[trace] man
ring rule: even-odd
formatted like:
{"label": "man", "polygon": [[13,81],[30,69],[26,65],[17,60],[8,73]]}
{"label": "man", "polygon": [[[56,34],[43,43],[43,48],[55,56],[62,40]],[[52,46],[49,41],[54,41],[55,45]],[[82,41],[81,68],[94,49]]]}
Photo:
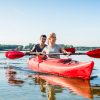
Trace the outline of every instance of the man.
{"label": "man", "polygon": [[46,37],[47,39],[46,35],[41,35],[40,38],[40,42],[33,47],[31,51],[32,52],[42,52],[42,51],[46,45],[45,43],[46,41]]}
{"label": "man", "polygon": [[34,45],[35,46],[31,49],[33,50],[29,50],[31,51],[24,53],[28,55],[33,52],[36,52],[37,55],[41,54],[39,53],[43,51],[41,50],[43,50],[45,46],[48,46],[44,43],[46,42],[46,37],[47,39],[46,35],[41,35],[40,38],[40,42],[38,44]]}

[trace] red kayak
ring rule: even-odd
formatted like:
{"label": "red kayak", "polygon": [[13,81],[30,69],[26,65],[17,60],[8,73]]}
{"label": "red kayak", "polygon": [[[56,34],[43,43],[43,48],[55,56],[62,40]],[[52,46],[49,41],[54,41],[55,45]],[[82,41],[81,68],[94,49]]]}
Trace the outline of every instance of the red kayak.
{"label": "red kayak", "polygon": [[75,78],[90,79],[90,78],[94,64],[94,63],[93,61],[87,62],[80,62],[71,60],[70,58],[66,59],[55,59],[55,58],[43,60],[39,57],[38,56],[33,58],[32,58],[28,60],[28,68],[29,68],[34,71],[44,73],[53,74],[61,76]]}
{"label": "red kayak", "polygon": [[[67,88],[75,93],[75,94],[80,95],[86,98],[91,98],[92,99],[93,98],[92,91],[90,86],[90,82],[91,81],[77,78],[69,78],[61,77],[50,75],[44,75],[40,74],[42,75],[33,75],[31,76],[37,80],[36,82],[40,83],[41,86],[42,84],[42,82],[43,82],[44,85],[46,84],[44,83],[54,85],[58,85],[62,87]],[[46,81],[46,82],[44,82],[45,80]],[[42,80],[44,80],[44,81],[42,81]]]}

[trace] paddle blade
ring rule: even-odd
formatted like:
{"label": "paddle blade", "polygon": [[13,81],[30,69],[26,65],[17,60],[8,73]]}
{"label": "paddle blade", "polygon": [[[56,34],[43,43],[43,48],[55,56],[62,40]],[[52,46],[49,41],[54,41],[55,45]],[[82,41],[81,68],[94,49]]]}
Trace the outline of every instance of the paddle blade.
{"label": "paddle blade", "polygon": [[75,53],[75,48],[66,48],[64,49],[68,52]]}
{"label": "paddle blade", "polygon": [[17,51],[7,51],[5,54],[6,57],[10,59],[15,59],[23,57],[25,54],[23,52]]}
{"label": "paddle blade", "polygon": [[94,50],[88,51],[86,54],[91,57],[96,58],[100,58],[100,49],[96,49]]}

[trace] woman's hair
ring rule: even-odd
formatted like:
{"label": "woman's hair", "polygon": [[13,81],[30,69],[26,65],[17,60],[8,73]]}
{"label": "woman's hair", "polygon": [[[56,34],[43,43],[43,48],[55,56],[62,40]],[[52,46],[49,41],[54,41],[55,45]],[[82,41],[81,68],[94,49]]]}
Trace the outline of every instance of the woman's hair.
{"label": "woman's hair", "polygon": [[48,36],[47,43],[49,44],[50,37],[51,39],[52,37],[57,35],[53,32],[49,34]]}

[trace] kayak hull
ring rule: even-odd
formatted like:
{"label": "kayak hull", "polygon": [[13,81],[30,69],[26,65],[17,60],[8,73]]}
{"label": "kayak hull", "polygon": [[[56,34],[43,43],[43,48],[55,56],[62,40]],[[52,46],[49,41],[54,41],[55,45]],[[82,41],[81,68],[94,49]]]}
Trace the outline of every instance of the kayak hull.
{"label": "kayak hull", "polygon": [[87,62],[81,62],[73,61],[69,61],[69,59],[54,59],[40,60],[40,58],[36,57],[37,58],[32,58],[28,60],[28,68],[29,68],[34,71],[39,72],[51,74],[54,74],[67,77],[75,78],[90,79],[90,78],[94,64],[94,63],[93,61]]}

